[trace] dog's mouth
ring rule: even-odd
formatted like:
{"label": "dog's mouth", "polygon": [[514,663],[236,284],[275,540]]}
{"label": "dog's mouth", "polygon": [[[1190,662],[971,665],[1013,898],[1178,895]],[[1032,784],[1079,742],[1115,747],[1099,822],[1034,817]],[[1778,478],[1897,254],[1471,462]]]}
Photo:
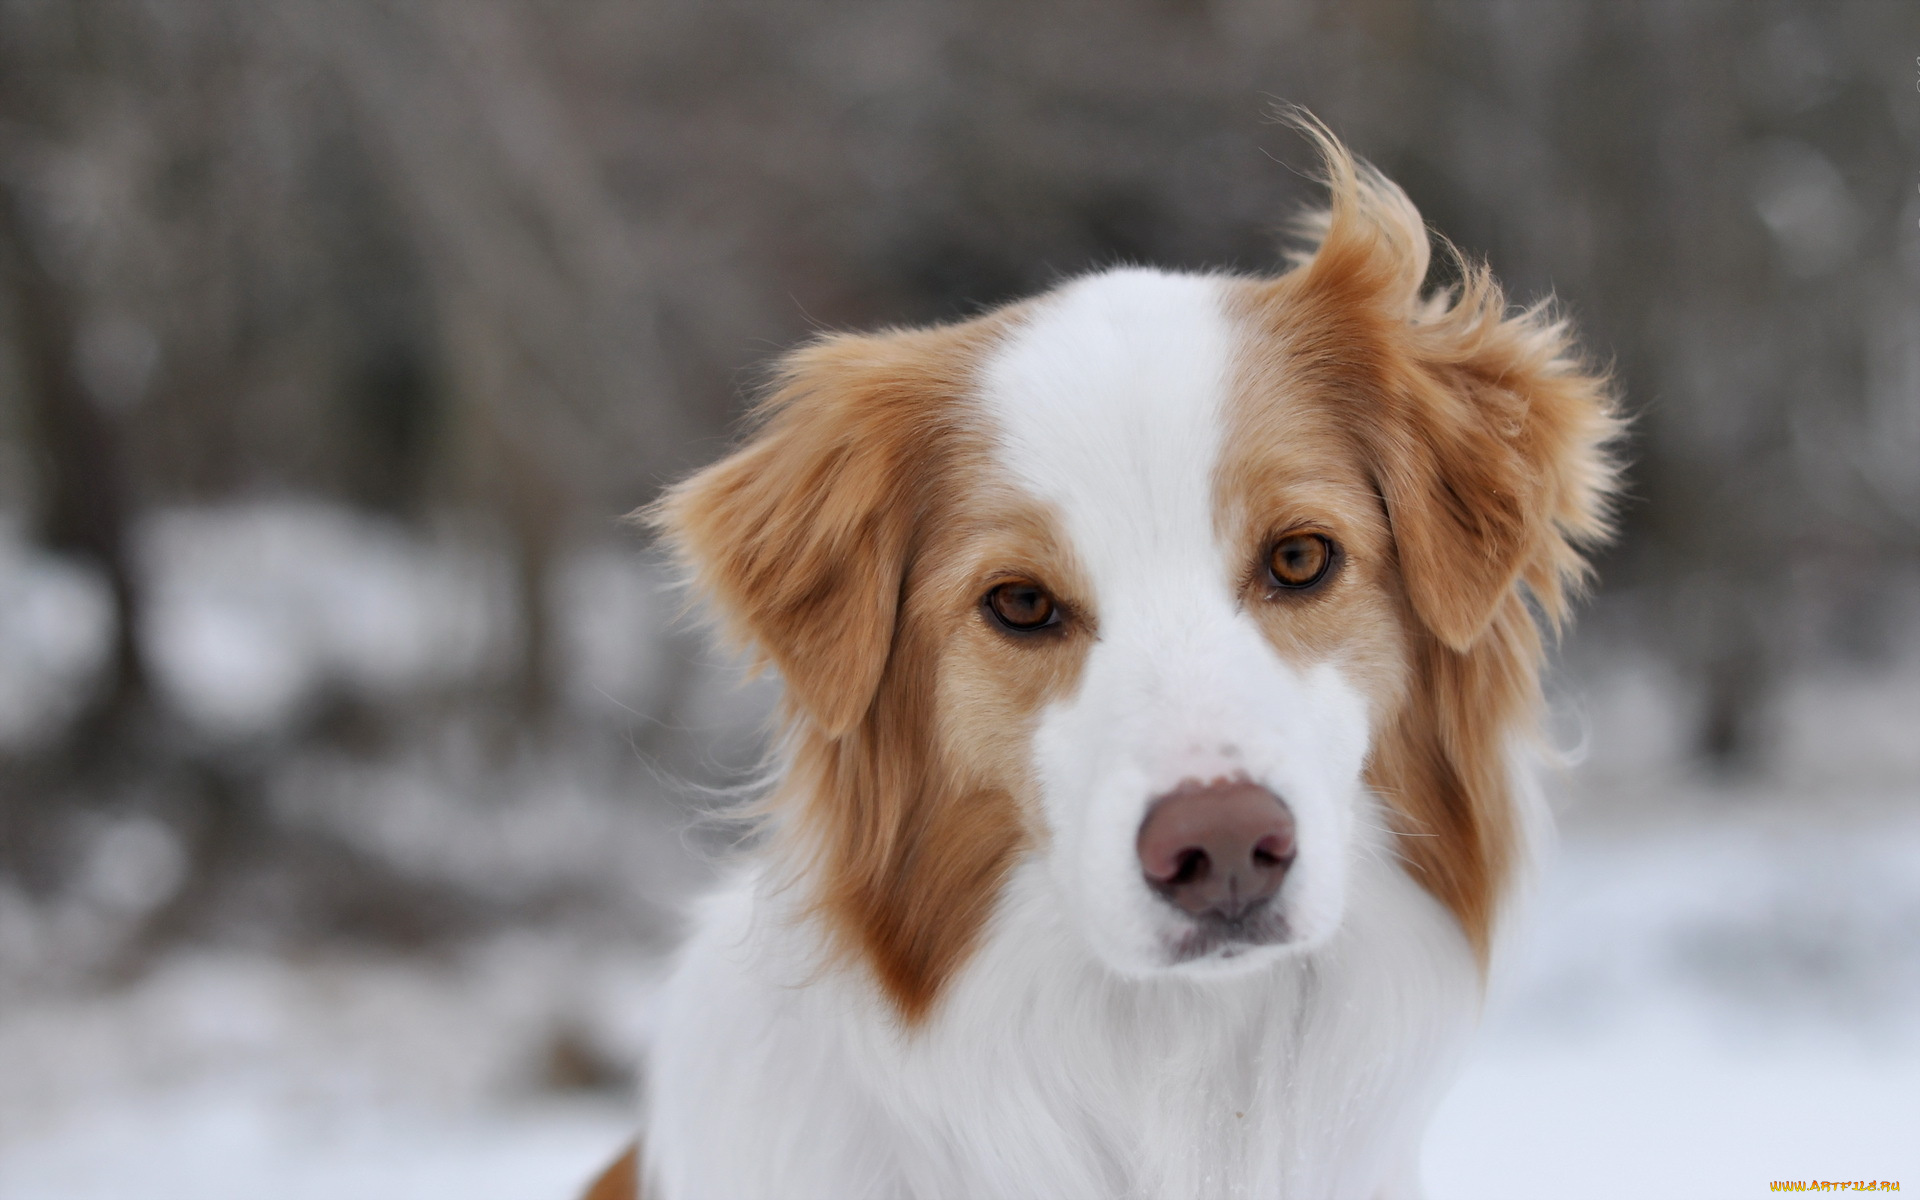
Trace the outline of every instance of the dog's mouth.
{"label": "dog's mouth", "polygon": [[1227,961],[1254,949],[1284,944],[1292,939],[1292,929],[1284,914],[1272,902],[1265,902],[1233,918],[1211,913],[1190,917],[1183,915],[1182,928],[1166,945],[1171,966],[1204,960]]}

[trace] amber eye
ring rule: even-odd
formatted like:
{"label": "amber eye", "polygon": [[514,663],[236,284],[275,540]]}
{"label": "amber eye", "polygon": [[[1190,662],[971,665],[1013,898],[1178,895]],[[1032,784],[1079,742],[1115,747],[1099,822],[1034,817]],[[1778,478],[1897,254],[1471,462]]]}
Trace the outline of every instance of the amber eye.
{"label": "amber eye", "polygon": [[1334,547],[1328,539],[1318,534],[1291,534],[1277,541],[1268,554],[1267,566],[1271,584],[1291,591],[1309,588],[1325,579],[1334,558]]}
{"label": "amber eye", "polygon": [[1006,630],[1022,633],[1034,632],[1057,624],[1061,617],[1052,597],[1039,585],[1026,581],[1012,581],[997,585],[987,593],[983,603],[994,620]]}

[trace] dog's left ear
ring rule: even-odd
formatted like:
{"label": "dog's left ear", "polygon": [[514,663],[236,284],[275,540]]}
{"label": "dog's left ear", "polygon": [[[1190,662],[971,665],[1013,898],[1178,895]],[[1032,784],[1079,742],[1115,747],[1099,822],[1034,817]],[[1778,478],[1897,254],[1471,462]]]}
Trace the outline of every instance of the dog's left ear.
{"label": "dog's left ear", "polygon": [[1424,222],[1402,190],[1353,158],[1323,128],[1304,126],[1321,143],[1334,203],[1314,224],[1320,244],[1282,281],[1300,333],[1291,339],[1305,366],[1354,408],[1356,434],[1372,460],[1412,605],[1422,622],[1444,645],[1462,653],[1474,645],[1520,581],[1549,620],[1557,621],[1585,569],[1580,548],[1605,538],[1617,469],[1608,448],[1621,429],[1606,379],[1580,362],[1567,327],[1541,306],[1509,314],[1503,292],[1483,265],[1461,262],[1457,289],[1422,297],[1430,250]]}
{"label": "dog's left ear", "polygon": [[888,658],[917,514],[929,485],[933,445],[951,423],[951,399],[965,387],[951,329],[823,338],[787,356],[775,388],[756,409],[757,426],[737,451],[672,488],[639,516],[663,535],[690,568],[695,586],[712,600],[726,633],[780,671],[795,711],[833,739],[854,729],[869,709]]}
{"label": "dog's left ear", "polygon": [[1583,547],[1603,539],[1609,529],[1606,508],[1615,469],[1605,448],[1618,429],[1604,382],[1569,358],[1562,328],[1535,312],[1502,318],[1497,289],[1475,270],[1460,305],[1411,330],[1411,356],[1389,403],[1399,411],[1372,431],[1375,468],[1411,602],[1425,625],[1449,648],[1463,653],[1478,641],[1518,581],[1553,623],[1562,618],[1568,590],[1584,579]]}

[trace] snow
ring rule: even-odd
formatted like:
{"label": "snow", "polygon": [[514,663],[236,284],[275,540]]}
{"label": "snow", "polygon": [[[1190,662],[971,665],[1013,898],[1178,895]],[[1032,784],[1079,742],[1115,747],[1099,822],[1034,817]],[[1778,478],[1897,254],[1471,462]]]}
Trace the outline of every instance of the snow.
{"label": "snow", "polygon": [[1516,976],[1494,1008],[1477,1054],[1428,1134],[1425,1172],[1433,1200],[1500,1200],[1505,1197],[1748,1196],[1777,1179],[1920,1180],[1920,812],[1895,813],[1837,828],[1818,813],[1766,811],[1765,800],[1747,796],[1748,812],[1716,813],[1671,830],[1575,835],[1548,881]]}
{"label": "snow", "polygon": [[[1777,811],[1760,800],[1748,815],[1712,814],[1667,830],[1572,830],[1476,1054],[1428,1136],[1425,1173],[1432,1200],[1760,1195],[1772,1179],[1888,1179],[1920,1184],[1920,817],[1895,811],[1836,828],[1814,813]],[[126,993],[10,1002],[0,1020],[0,1194],[14,1200],[123,1197],[392,1196],[565,1197],[615,1152],[636,1124],[622,1095],[563,1098],[542,1087],[540,1059],[558,1029],[579,1029],[616,1061],[635,1057],[657,960],[652,953],[532,930],[439,964],[353,958],[299,963],[244,956],[184,957]]]}
{"label": "snow", "polygon": [[468,538],[425,539],[396,525],[323,505],[285,501],[216,510],[175,510],[149,515],[138,537],[150,590],[146,630],[160,680],[176,707],[212,731],[232,734],[278,728],[323,685],[336,682],[375,693],[470,676],[484,667],[508,624],[505,587],[496,557]]}
{"label": "snow", "polygon": [[1773,1180],[1914,1180],[1920,1177],[1920,1104],[1914,1096],[1920,1056],[1872,1054],[1838,1039],[1810,1038],[1793,1044],[1737,1050],[1713,1046],[1696,1037],[1648,1031],[1568,1044],[1490,1047],[1472,1064],[1429,1132],[1425,1168],[1431,1200],[1581,1200],[1627,1196],[1732,1198],[1763,1195]]}
{"label": "snow", "polygon": [[442,964],[359,958],[292,962],[234,953],[182,955],[134,987],[111,995],[15,997],[0,1024],[0,1195],[14,1200],[152,1197],[215,1200],[261,1197],[569,1197],[635,1131],[631,1106],[622,1093],[556,1094],[544,1076],[555,1037],[581,1038],[612,1061],[634,1061],[656,966],[654,958],[604,945],[587,948],[557,936],[502,938]]}
{"label": "snow", "polygon": [[617,1107],[553,1102],[459,1117],[428,1111],[381,1108],[339,1112],[301,1112],[267,1103],[238,1086],[176,1092],[161,1106],[138,1102],[111,1103],[93,1114],[85,1130],[11,1154],[0,1167],[0,1191],[11,1198],[56,1197],[65,1200],[252,1200],[270,1196],[280,1200],[417,1200],[422,1197],[498,1200],[575,1197],[631,1131],[631,1123]]}
{"label": "snow", "polygon": [[1920,736],[1920,648],[1909,642],[1876,667],[1816,671],[1790,681],[1777,701],[1768,771],[1754,778],[1705,779],[1679,756],[1688,714],[1660,664],[1628,653],[1585,668],[1564,704],[1584,761],[1563,780],[1562,845],[1513,947],[1514,974],[1499,982],[1477,1052],[1428,1133],[1424,1170],[1431,1199],[1760,1196],[1774,1180],[1896,1180],[1920,1188]]}
{"label": "snow", "polygon": [[108,645],[114,618],[104,582],[86,568],[25,544],[16,521],[0,519],[0,745],[20,744],[59,728],[83,700],[80,685],[98,669]]}

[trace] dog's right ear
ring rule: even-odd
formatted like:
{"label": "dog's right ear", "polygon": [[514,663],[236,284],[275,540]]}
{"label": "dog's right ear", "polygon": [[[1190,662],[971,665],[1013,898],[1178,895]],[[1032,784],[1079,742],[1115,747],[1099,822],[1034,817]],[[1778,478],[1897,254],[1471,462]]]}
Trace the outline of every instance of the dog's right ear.
{"label": "dog's right ear", "polygon": [[889,654],[918,513],[925,503],[943,435],[953,424],[956,398],[966,390],[972,356],[955,352],[959,328],[825,337],[787,356],[773,391],[755,409],[756,426],[739,449],[672,488],[638,516],[662,534],[691,571],[692,582],[713,604],[725,633],[784,676],[793,714],[809,719],[829,738],[854,730],[870,707]]}

